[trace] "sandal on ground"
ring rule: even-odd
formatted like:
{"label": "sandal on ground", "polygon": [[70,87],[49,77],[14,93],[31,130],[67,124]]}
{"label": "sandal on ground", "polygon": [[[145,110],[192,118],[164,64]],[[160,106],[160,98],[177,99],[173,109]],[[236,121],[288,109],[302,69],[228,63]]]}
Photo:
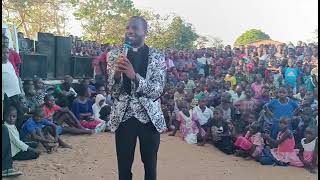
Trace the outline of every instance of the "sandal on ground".
{"label": "sandal on ground", "polygon": [[12,169],[3,170],[2,173],[2,177],[6,177],[17,176],[22,175],[22,172],[19,171],[11,168]]}

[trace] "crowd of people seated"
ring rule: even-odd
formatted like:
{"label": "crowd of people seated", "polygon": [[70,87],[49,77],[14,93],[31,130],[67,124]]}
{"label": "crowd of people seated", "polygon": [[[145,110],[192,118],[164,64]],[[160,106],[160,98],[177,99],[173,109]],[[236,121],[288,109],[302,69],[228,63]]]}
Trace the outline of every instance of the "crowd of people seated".
{"label": "crowd of people seated", "polygon": [[201,145],[211,144],[226,154],[232,154],[248,159],[252,159],[264,165],[271,165],[304,167],[314,174],[317,164],[318,130],[318,49],[317,45],[298,42],[297,46],[290,45],[262,45],[258,47],[248,47],[242,46],[231,49],[230,47],[180,51],[176,50],[165,50],[165,58],[167,69],[167,82],[164,95],[161,97],[163,110],[171,136],[175,136],[179,132],[182,139],[188,143]]}
{"label": "crowd of people seated", "polygon": [[[271,165],[304,167],[311,172],[315,172],[318,160],[317,154],[318,140],[318,49],[317,45],[299,42],[297,46],[290,45],[263,45],[259,47],[248,47],[242,46],[232,49],[230,45],[223,48],[211,48],[192,50],[182,50],[168,49],[164,50],[167,73],[167,81],[163,96],[161,98],[162,108],[170,136],[179,136],[187,143],[202,146],[210,144],[227,154],[232,154],[248,159],[253,159],[264,165]],[[19,83],[13,64],[8,61],[8,48],[6,44],[6,37],[2,34],[2,68],[6,67],[5,75],[8,86],[3,86],[3,127],[2,176],[7,176],[21,174],[12,167],[12,160],[25,160],[38,158],[40,154],[39,147],[40,143],[48,153],[53,153],[58,148],[73,148],[70,144],[64,143],[62,134],[89,135],[109,131],[107,124],[113,101],[108,91],[108,86],[103,77],[93,80],[88,78],[82,79],[77,82],[68,74],[59,85],[45,85],[42,79],[37,78]],[[93,42],[80,42],[75,37],[73,53],[77,55],[84,55],[101,56],[105,47]],[[107,61],[107,51],[104,57],[98,61]],[[102,75],[105,67],[100,66]]]}

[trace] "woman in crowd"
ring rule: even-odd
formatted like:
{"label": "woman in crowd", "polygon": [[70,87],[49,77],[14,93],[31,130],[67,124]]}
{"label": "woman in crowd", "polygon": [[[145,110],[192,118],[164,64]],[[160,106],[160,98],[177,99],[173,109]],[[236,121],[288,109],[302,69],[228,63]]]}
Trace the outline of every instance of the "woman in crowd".
{"label": "woman in crowd", "polygon": [[103,132],[105,129],[106,125],[105,121],[103,121],[99,119],[95,119],[93,116],[93,111],[92,106],[93,104],[90,98],[89,98],[91,95],[87,86],[85,85],[81,85],[78,93],[79,97],[74,100],[72,106],[72,111],[78,120],[79,120],[81,125],[86,128],[90,129],[94,129],[97,133],[99,132]]}

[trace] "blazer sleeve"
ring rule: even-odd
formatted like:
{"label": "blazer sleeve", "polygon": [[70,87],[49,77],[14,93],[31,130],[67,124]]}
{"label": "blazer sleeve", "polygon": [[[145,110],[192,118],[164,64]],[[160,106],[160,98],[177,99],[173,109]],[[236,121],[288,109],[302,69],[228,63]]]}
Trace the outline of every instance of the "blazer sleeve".
{"label": "blazer sleeve", "polygon": [[138,86],[136,92],[142,96],[148,98],[155,99],[155,100],[160,97],[163,92],[164,86],[165,86],[166,74],[166,68],[164,55],[159,53],[152,54],[152,58],[155,58],[154,64],[148,64],[152,66],[151,68],[151,73],[149,77],[147,75],[147,79],[144,78],[138,74],[136,75],[138,83]]}
{"label": "blazer sleeve", "polygon": [[107,59],[106,57],[107,63],[107,68],[108,84],[108,89],[111,94],[112,97],[117,98],[119,97],[120,93],[122,78],[122,76],[120,80],[121,81],[115,81],[114,77],[115,71],[115,64],[120,54],[120,50],[111,50],[107,55]]}

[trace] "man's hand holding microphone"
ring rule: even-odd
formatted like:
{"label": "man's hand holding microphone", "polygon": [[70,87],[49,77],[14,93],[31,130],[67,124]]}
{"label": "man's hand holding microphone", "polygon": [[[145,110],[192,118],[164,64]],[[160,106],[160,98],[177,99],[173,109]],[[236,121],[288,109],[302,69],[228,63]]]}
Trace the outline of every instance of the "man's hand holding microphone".
{"label": "man's hand holding microphone", "polygon": [[125,75],[131,80],[135,80],[136,76],[136,74],[133,67],[131,63],[127,58],[128,47],[125,47],[123,52],[120,55],[118,60],[116,64],[116,69],[114,77],[117,81],[118,80],[121,78],[121,73],[127,74]]}

